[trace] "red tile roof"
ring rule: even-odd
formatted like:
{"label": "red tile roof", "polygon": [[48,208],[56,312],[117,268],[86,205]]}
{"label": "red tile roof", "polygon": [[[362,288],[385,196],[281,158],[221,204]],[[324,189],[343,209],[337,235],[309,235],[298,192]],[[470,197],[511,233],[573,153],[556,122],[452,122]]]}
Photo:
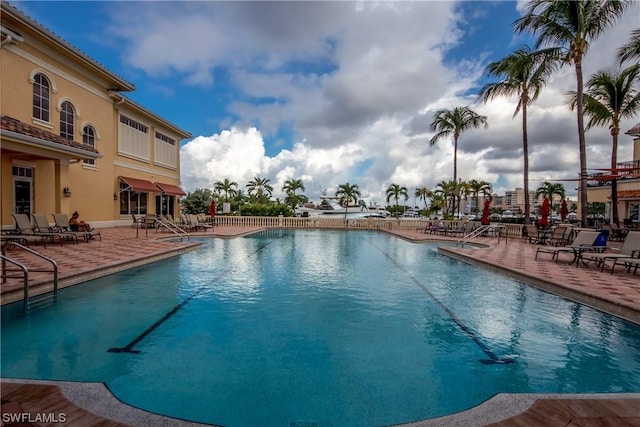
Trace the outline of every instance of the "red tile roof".
{"label": "red tile roof", "polygon": [[621,199],[640,199],[640,190],[620,190],[622,191],[618,191],[618,198]]}
{"label": "red tile roof", "polygon": [[640,136],[640,123],[636,124],[636,125],[626,132],[626,134],[633,136]]}
{"label": "red tile roof", "polygon": [[0,127],[3,131],[7,131],[34,138],[45,141],[56,143],[62,146],[81,150],[93,153],[100,153],[93,147],[67,139],[48,131],[7,116],[2,116],[0,122]]}

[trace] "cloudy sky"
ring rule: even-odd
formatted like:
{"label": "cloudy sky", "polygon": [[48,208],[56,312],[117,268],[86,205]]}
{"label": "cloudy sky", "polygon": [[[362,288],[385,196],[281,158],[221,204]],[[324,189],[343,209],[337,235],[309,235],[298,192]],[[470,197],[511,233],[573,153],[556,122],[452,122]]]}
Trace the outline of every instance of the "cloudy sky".
{"label": "cloudy sky", "polygon": [[[514,99],[499,99],[486,105],[474,104],[478,89],[488,82],[483,72],[486,65],[533,41],[530,36],[513,34],[512,24],[523,12],[523,2],[455,1],[384,2],[362,1],[227,2],[209,1],[183,2],[13,2],[14,5],[137,87],[130,97],[195,136],[183,142],[181,151],[182,185],[186,191],[212,187],[215,182],[227,178],[243,186],[255,176],[270,179],[278,197],[285,179],[302,178],[309,198],[317,201],[321,191],[347,182],[359,184],[364,200],[384,204],[384,190],[393,182],[407,187],[412,195],[416,186],[432,187],[453,175],[453,143],[445,139],[430,147],[428,142],[433,134],[428,128],[435,110],[466,105],[488,117],[489,128],[463,132],[458,144],[458,175],[463,179],[481,179],[492,183],[497,194],[522,186],[521,115],[513,119]],[[555,74],[537,102],[529,109],[530,184],[534,190],[545,180],[576,178],[579,171],[576,116],[565,104],[565,93],[576,88],[574,69],[568,65]],[[619,22],[592,44],[584,62],[585,80],[598,69],[616,66],[615,49],[628,41],[631,29],[639,27],[640,2],[635,2]],[[587,132],[588,168],[608,167],[612,140],[606,127]],[[632,139],[622,134],[618,157],[621,162],[632,158]],[[623,133],[640,120],[636,118],[622,124]],[[575,195],[575,182],[565,181],[569,195]]]}

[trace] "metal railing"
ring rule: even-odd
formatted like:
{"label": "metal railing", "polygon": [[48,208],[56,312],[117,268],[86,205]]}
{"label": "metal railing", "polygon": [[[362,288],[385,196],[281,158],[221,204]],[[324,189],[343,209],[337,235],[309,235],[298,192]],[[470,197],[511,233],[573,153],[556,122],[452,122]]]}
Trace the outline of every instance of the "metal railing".
{"label": "metal railing", "polygon": [[[58,265],[54,260],[40,253],[18,243],[13,241],[8,241],[2,246],[1,263],[2,271],[1,275],[3,285],[10,278],[18,278],[22,277],[23,283],[23,313],[28,315],[30,308],[29,283],[29,272],[48,272],[53,273],[53,295],[54,303],[57,299],[58,285]],[[6,248],[10,245],[18,249],[23,250],[45,261],[51,263],[53,269],[33,268],[29,268],[23,263],[11,258],[6,255]],[[19,268],[8,268],[7,263],[14,265]]]}

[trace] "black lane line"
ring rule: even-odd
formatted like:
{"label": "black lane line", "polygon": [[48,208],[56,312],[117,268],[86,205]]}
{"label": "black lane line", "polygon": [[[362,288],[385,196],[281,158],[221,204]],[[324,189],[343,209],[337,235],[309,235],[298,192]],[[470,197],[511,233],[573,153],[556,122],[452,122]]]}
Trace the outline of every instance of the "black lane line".
{"label": "black lane line", "polygon": [[475,342],[478,346],[488,357],[488,359],[480,359],[480,362],[484,364],[509,364],[514,362],[513,358],[506,357],[502,358],[498,357],[482,340],[478,334],[466,325],[456,316],[454,312],[442,303],[430,290],[408,271],[402,267],[399,263],[388,254],[374,244],[373,242],[369,241],[370,244],[395,264],[397,268],[404,272],[406,276],[418,286],[424,290],[427,294],[436,304],[440,306],[447,315],[469,338]]}
{"label": "black lane line", "polygon": [[[205,290],[208,286],[204,285],[199,287],[196,291],[174,307],[162,317],[150,326],[133,340],[123,347],[113,347],[108,349],[107,352],[118,353],[140,353],[140,350],[135,350],[132,348],[136,345],[157,328],[177,312],[181,308],[191,300]],[[275,241],[271,240],[260,246],[253,252],[255,254]],[[215,279],[218,279],[224,276],[234,268],[230,267],[224,271]],[[286,234],[275,238],[283,238]]]}

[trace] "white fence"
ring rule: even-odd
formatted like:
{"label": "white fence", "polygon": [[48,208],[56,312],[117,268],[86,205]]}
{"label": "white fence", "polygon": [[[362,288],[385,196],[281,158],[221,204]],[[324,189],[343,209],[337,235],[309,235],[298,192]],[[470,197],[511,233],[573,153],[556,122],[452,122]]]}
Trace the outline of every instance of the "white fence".
{"label": "white fence", "polygon": [[[365,218],[352,219],[337,215],[327,215],[315,217],[263,217],[241,216],[215,216],[214,221],[215,225],[221,226],[242,227],[281,228],[307,228],[340,229],[385,230],[423,230],[431,223],[438,226],[449,227],[453,229],[457,228],[463,221],[448,220],[436,221],[425,219],[387,218],[389,219]],[[510,238],[521,237],[523,224],[504,224],[503,235]]]}

